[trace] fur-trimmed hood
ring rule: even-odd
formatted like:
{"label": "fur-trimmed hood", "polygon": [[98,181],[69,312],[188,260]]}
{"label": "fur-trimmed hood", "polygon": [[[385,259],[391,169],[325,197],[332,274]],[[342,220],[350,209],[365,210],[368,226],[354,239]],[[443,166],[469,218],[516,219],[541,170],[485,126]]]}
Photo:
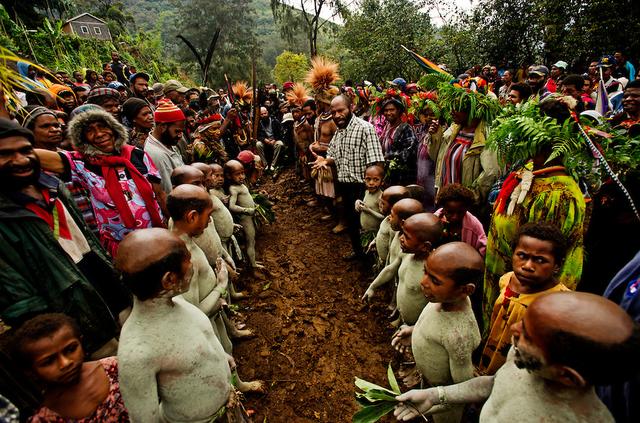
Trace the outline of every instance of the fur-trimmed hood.
{"label": "fur-trimmed hood", "polygon": [[90,124],[96,122],[102,122],[113,130],[114,138],[115,150],[119,152],[124,144],[128,142],[128,134],[126,128],[120,123],[110,114],[103,110],[90,110],[79,114],[69,122],[68,133],[72,144],[75,149],[81,153],[88,156],[95,156],[105,154],[103,152],[92,146],[88,143],[84,135],[85,128]]}

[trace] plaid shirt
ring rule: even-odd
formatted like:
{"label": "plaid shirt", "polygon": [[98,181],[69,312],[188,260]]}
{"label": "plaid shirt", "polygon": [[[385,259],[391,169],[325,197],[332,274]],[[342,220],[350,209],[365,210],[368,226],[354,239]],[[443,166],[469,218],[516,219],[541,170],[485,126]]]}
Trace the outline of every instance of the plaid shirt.
{"label": "plaid shirt", "polygon": [[371,164],[384,162],[384,158],[381,146],[373,126],[369,123],[359,118],[354,115],[345,129],[338,129],[331,140],[327,153],[327,157],[333,158],[337,167],[338,175],[338,181],[344,183],[365,183],[363,178],[366,167]]}

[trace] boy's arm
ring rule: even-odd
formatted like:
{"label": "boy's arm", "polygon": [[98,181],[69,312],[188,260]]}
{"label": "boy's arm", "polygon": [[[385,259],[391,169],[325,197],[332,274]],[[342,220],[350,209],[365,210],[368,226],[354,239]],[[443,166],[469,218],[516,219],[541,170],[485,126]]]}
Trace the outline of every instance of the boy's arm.
{"label": "boy's arm", "polygon": [[386,217],[382,214],[376,211],[365,205],[362,206],[362,211],[363,211],[371,215],[376,218],[381,220],[385,218]]}
{"label": "boy's arm", "polygon": [[221,305],[220,299],[228,287],[228,271],[226,266],[221,258],[218,258],[216,262],[216,285],[212,291],[200,302],[199,307],[208,317],[219,310]]}
{"label": "boy's arm", "polygon": [[133,357],[129,360],[122,360],[122,354],[119,354],[119,359],[122,363],[119,367],[119,373],[120,389],[132,422],[150,422],[154,423],[160,421],[159,412],[159,402],[156,376],[157,371],[152,361],[145,357]]}
{"label": "boy's arm", "polygon": [[[394,411],[394,415],[398,420],[407,421],[419,416],[418,412],[423,413],[436,411],[438,405],[451,404],[457,404],[474,403],[484,401],[490,396],[494,384],[495,376],[480,376],[458,384],[442,387],[437,387],[420,390],[412,390],[396,397],[400,403]],[[404,404],[409,402],[411,405]]]}
{"label": "boy's arm", "polygon": [[399,267],[401,263],[401,259],[399,256],[395,261],[386,266],[378,275],[370,285],[367,290],[362,297],[363,300],[370,300],[373,294],[376,289],[392,280],[395,275],[397,275]]}

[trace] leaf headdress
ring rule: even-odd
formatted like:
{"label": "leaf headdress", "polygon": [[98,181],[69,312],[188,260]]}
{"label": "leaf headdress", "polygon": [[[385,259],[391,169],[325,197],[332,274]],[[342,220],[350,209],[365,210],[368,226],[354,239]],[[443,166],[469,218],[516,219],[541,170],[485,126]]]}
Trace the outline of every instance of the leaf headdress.
{"label": "leaf headdress", "polygon": [[501,110],[499,103],[495,100],[481,93],[464,88],[456,84],[446,83],[438,85],[438,101],[443,115],[450,121],[454,111],[463,111],[468,112],[468,123],[475,119],[485,122],[485,124],[490,125]]}

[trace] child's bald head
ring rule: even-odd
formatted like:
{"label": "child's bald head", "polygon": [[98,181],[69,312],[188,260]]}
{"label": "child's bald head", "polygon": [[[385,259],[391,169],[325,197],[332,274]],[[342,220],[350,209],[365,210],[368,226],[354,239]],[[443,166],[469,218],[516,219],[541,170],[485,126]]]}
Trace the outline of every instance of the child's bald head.
{"label": "child's bald head", "polygon": [[176,187],[183,184],[194,185],[201,187],[204,187],[204,181],[205,175],[202,171],[195,167],[190,165],[184,165],[176,168],[172,171],[170,179],[171,179],[172,187]]}
{"label": "child's bald head", "polygon": [[433,246],[437,244],[440,239],[442,232],[442,226],[438,217],[430,213],[417,213],[407,218],[402,225],[402,233],[400,237],[400,242],[403,252],[407,253],[411,253],[419,255],[426,255],[432,250]]}
{"label": "child's bald head", "polygon": [[393,230],[397,231],[401,229],[401,226],[404,220],[413,215],[424,211],[422,203],[414,199],[407,198],[403,198],[396,203],[391,209],[390,224]]}
{"label": "child's bald head", "polygon": [[380,199],[379,207],[383,215],[388,215],[390,212],[392,207],[400,200],[409,197],[409,191],[405,187],[401,186],[391,186],[384,190]]}

